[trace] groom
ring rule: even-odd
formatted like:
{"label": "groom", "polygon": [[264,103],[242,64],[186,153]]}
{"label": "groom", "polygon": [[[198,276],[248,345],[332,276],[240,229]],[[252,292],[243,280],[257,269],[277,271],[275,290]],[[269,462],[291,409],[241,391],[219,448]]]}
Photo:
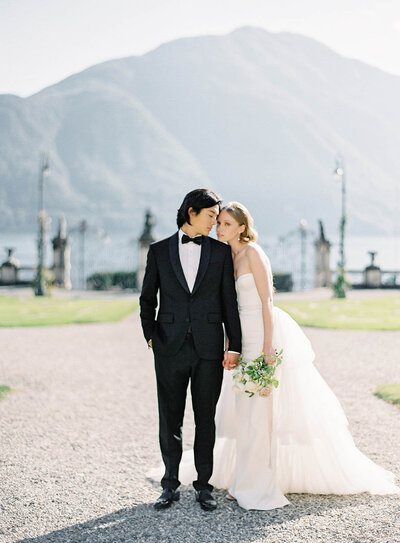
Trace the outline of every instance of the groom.
{"label": "groom", "polygon": [[[213,191],[205,189],[196,189],[186,195],[177,215],[178,232],[168,238],[150,245],[140,301],[140,315],[145,338],[154,352],[159,414],[159,438],[165,473],[161,481],[163,492],[154,505],[156,509],[165,509],[180,498],[178,473],[182,452],[182,428],[187,388],[190,380],[195,423],[194,455],[198,479],[193,482],[196,493],[196,499],[204,510],[211,511],[217,507],[211,492],[214,488],[208,483],[213,471],[213,450],[215,439],[215,409],[220,392],[223,374],[222,362],[231,366],[236,364],[241,350],[241,333],[235,289],[231,251],[229,246],[208,237],[221,209],[221,200]],[[224,351],[224,334],[223,323],[229,344],[229,351]],[[156,315],[159,294],[159,307]]]}

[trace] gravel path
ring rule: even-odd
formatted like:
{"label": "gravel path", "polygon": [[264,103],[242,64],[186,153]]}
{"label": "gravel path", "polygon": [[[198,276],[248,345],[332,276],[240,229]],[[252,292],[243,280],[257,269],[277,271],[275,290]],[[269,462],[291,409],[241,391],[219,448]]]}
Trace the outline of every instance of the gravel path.
{"label": "gravel path", "polygon": [[[291,495],[292,506],[268,512],[245,511],[225,500],[223,491],[215,492],[220,507],[212,514],[200,511],[190,487],[183,487],[181,501],[166,512],[156,512],[152,505],[160,489],[145,478],[145,471],[159,461],[155,385],[152,356],[144,344],[137,313],[117,324],[98,324],[43,328],[0,329],[0,384],[10,385],[15,390],[0,403],[0,543],[28,541],[39,543],[52,542],[213,542],[338,543],[363,542],[398,543],[400,539],[400,497]],[[400,476],[400,410],[374,397],[371,392],[378,383],[400,381],[400,334],[396,332],[373,332],[306,329],[317,354],[316,364],[341,401],[349,418],[353,435],[358,446],[374,460]],[[193,433],[192,415],[189,408],[185,423],[185,446],[190,446]]]}

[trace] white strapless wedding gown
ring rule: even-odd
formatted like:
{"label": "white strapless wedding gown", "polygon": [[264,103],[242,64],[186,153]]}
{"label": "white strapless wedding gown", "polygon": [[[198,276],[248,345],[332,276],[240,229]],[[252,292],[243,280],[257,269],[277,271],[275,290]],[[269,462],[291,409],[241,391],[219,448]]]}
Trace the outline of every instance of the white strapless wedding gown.
{"label": "white strapless wedding gown", "polygon": [[[310,342],[296,322],[284,311],[274,306],[273,311],[274,322],[273,347],[278,350],[283,349],[283,363],[277,368],[276,376],[280,384],[267,399],[256,395],[250,398],[243,392],[233,391],[232,372],[225,370],[221,393],[216,412],[216,441],[214,451],[214,469],[210,483],[219,488],[227,488],[242,508],[265,510],[281,507],[290,503],[285,497],[285,493],[352,494],[366,492],[377,494],[400,493],[393,474],[378,466],[357,449],[348,428],[348,422],[339,401],[313,365],[314,353]],[[246,273],[238,278],[236,284],[242,333],[242,357],[251,360],[260,355],[263,345],[263,324],[261,303],[252,273]],[[183,452],[179,477],[182,484],[189,484],[196,479],[192,450]],[[162,478],[163,466],[149,471],[148,476],[156,480]]]}

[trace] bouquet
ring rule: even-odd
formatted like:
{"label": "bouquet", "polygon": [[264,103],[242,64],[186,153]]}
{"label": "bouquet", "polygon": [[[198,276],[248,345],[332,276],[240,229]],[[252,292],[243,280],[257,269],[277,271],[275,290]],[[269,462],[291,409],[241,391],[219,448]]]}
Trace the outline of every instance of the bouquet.
{"label": "bouquet", "polygon": [[235,382],[235,390],[239,391],[243,391],[252,398],[257,392],[259,396],[266,397],[270,395],[273,389],[278,387],[279,381],[274,377],[276,369],[282,362],[282,358],[283,348],[279,353],[276,350],[276,355],[271,357],[268,364],[264,359],[264,352],[257,358],[251,361],[246,361],[240,356],[238,365],[233,371],[233,378]]}

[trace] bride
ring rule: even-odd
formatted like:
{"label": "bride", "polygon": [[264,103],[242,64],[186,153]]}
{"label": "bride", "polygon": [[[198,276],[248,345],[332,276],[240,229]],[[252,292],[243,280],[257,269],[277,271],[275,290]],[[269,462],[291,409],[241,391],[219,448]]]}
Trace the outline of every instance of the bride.
{"label": "bride", "polygon": [[[224,377],[216,414],[216,437],[213,475],[210,481],[215,487],[228,489],[228,498],[237,500],[238,504],[245,509],[269,510],[289,504],[285,493],[348,494],[367,492],[374,494],[400,493],[394,481],[394,475],[374,463],[357,449],[348,428],[348,422],[339,402],[313,364],[314,354],[310,342],[296,322],[285,312],[273,305],[273,278],[268,257],[256,243],[257,235],[253,227],[253,221],[247,209],[239,203],[232,202],[223,208],[218,218],[217,229],[218,240],[229,244],[232,251],[242,333],[242,358],[247,361],[254,360],[263,352],[267,361],[283,348],[283,362],[275,370],[279,385],[268,398],[255,395],[251,398],[244,393],[235,391],[231,368],[225,363]],[[181,462],[180,479],[183,484],[189,484],[195,476],[192,451],[185,451]],[[155,470],[148,475],[158,477]]]}

